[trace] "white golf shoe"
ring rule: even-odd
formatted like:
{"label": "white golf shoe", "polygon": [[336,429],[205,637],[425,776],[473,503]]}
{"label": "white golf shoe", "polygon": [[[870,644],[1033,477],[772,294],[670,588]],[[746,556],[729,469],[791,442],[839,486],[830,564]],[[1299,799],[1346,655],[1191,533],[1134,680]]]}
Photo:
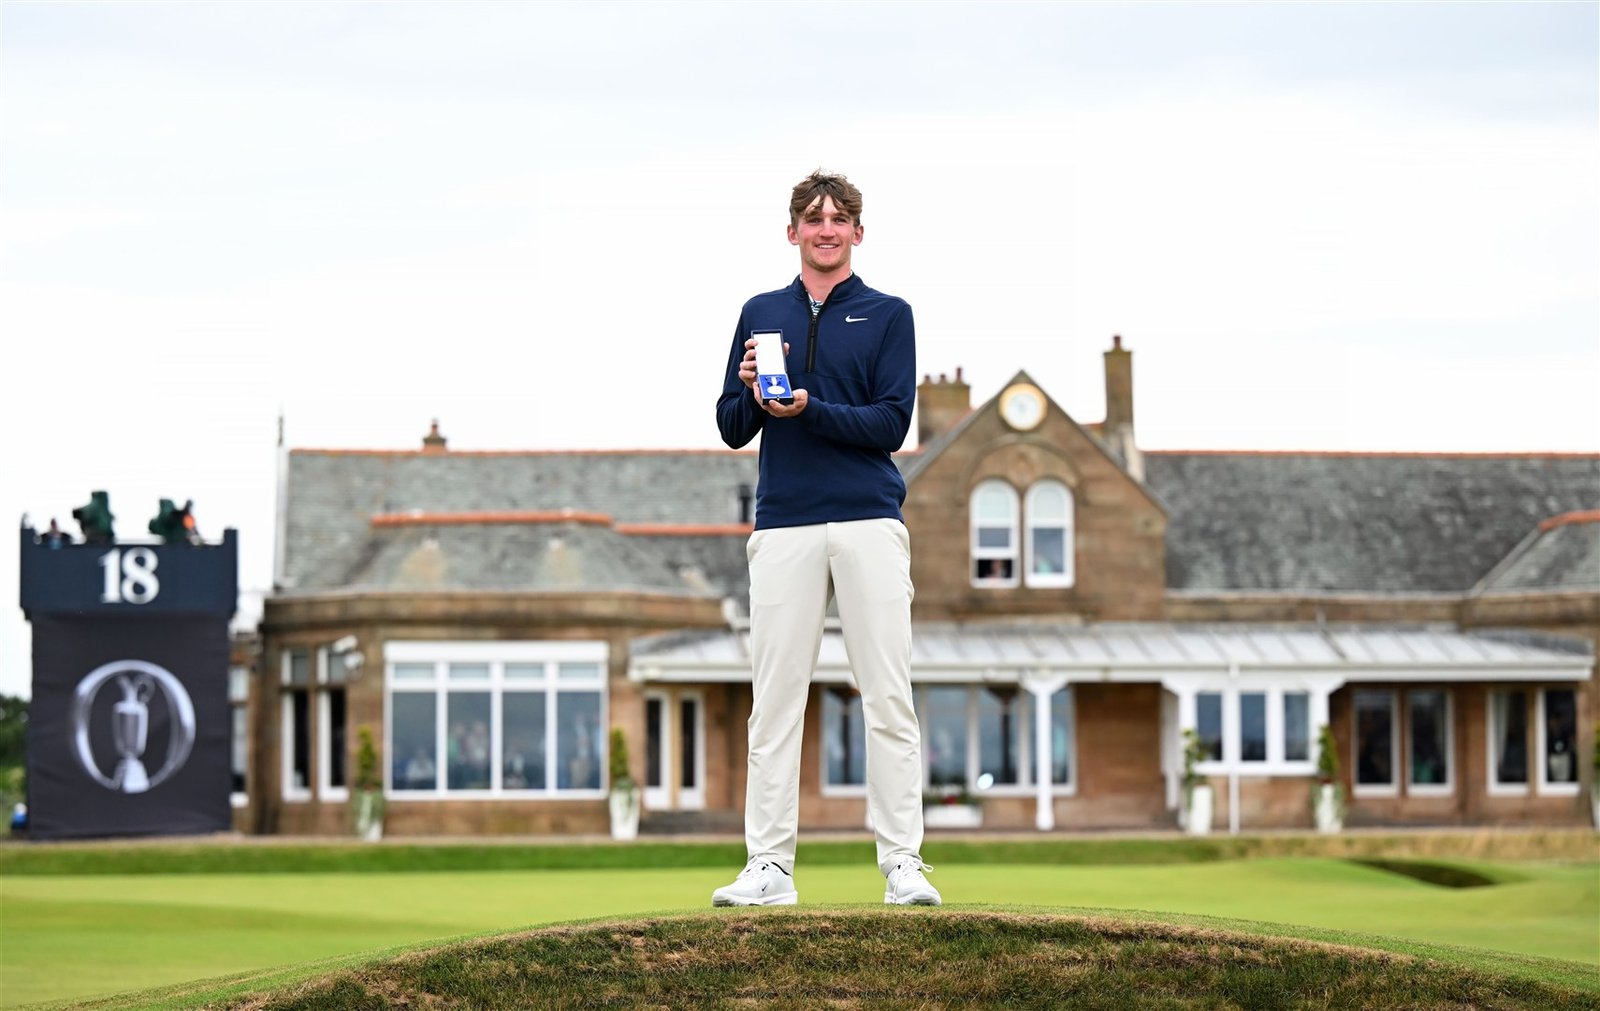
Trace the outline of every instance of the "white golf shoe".
{"label": "white golf shoe", "polygon": [[758,857],[751,859],[732,884],[716,889],[712,894],[712,906],[795,905],[798,897],[792,875],[767,858]]}
{"label": "white golf shoe", "polygon": [[923,863],[919,857],[906,857],[898,860],[888,871],[884,904],[941,905],[942,901],[940,893],[925,877],[923,871],[933,871],[932,867]]}

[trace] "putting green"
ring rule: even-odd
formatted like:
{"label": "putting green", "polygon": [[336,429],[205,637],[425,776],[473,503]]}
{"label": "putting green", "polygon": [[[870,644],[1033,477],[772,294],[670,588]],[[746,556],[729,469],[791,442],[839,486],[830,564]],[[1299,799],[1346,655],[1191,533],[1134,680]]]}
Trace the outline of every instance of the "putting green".
{"label": "putting green", "polygon": [[[94,876],[13,876],[0,881],[0,1005],[71,999],[452,936],[594,917],[700,908],[736,868],[723,869]],[[1600,883],[1593,865],[1481,864],[1507,883],[1482,888],[1449,889],[1340,860],[1283,858],[1165,866],[946,865],[932,875],[950,903],[1167,911],[1322,927],[1600,964]],[[803,904],[881,902],[882,882],[874,867],[800,867],[797,879]]]}

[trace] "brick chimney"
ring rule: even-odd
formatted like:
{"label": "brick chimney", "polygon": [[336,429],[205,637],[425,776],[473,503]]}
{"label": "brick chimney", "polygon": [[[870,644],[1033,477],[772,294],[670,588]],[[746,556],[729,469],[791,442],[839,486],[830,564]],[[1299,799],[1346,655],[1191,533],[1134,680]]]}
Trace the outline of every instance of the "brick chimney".
{"label": "brick chimney", "polygon": [[1121,459],[1130,473],[1142,480],[1144,476],[1143,460],[1135,441],[1131,351],[1123,348],[1121,335],[1113,335],[1113,347],[1104,353],[1106,415],[1102,431],[1103,439]]}
{"label": "brick chimney", "polygon": [[970,386],[964,381],[962,368],[958,366],[953,380],[941,372],[936,382],[929,374],[925,376],[917,391],[918,427],[918,446],[925,446],[951,428],[971,411]]}
{"label": "brick chimney", "polygon": [[432,454],[446,452],[447,439],[440,433],[439,423],[436,419],[431,422],[429,434],[424,437],[422,452]]}

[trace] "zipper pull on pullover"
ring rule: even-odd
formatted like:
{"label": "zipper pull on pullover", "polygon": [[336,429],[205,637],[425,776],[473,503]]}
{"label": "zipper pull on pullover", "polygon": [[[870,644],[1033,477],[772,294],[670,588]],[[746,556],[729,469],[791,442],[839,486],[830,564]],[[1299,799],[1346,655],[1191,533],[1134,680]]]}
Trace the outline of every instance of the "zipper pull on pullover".
{"label": "zipper pull on pullover", "polygon": [[836,284],[822,302],[816,305],[810,305],[811,299],[807,291],[808,307],[812,309],[808,333],[806,361],[806,373],[815,372],[817,332],[821,313],[826,307],[839,285]]}

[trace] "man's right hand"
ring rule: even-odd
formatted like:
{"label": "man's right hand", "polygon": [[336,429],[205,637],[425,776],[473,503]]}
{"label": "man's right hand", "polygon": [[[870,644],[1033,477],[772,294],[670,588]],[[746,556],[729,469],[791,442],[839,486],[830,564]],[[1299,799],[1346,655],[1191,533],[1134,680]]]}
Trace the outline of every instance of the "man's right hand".
{"label": "man's right hand", "polygon": [[[757,369],[755,360],[758,341],[752,338],[747,340],[745,354],[739,368],[740,380],[753,391],[756,391]],[[760,400],[759,393],[756,399]]]}
{"label": "man's right hand", "polygon": [[[751,338],[746,341],[746,351],[743,359],[740,364],[739,371],[740,380],[750,388],[758,404],[764,406],[764,400],[757,386],[756,348],[758,343],[757,339]],[[790,347],[789,343],[785,341],[783,348],[786,357]]]}

